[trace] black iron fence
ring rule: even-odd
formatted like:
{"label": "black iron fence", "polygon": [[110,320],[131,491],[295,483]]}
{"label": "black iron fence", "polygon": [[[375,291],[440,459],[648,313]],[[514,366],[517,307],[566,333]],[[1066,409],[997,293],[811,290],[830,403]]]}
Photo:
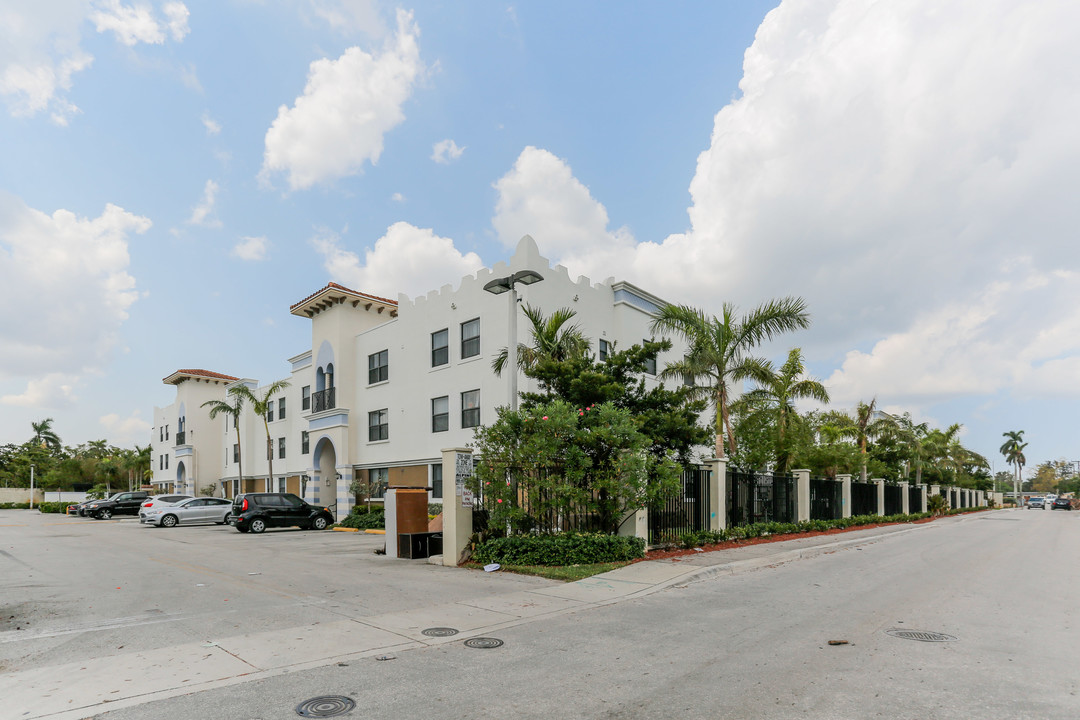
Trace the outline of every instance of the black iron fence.
{"label": "black iron fence", "polygon": [[686,468],[682,474],[679,494],[658,505],[649,508],[648,531],[648,543],[652,545],[675,542],[682,534],[709,530],[711,496],[710,491],[712,470],[705,468]]}
{"label": "black iron fence", "polygon": [[922,501],[922,485],[913,485],[908,487],[909,499],[909,513],[916,513],[923,512]]}
{"label": "black iron fence", "polygon": [[851,482],[851,513],[853,516],[866,515],[874,515],[878,513],[877,502],[877,487],[875,483]]}
{"label": "black iron fence", "polygon": [[[496,495],[512,509],[521,511],[514,519],[511,532],[555,533],[572,531],[581,532],[603,531],[605,523],[602,514],[603,508],[610,503],[595,490],[567,486],[548,482],[549,475],[559,471],[543,468],[524,470],[517,468],[508,468],[505,473],[507,491]],[[484,493],[482,488],[474,496],[474,513],[473,520],[474,532],[487,531],[491,508],[488,496],[496,493]]]}
{"label": "black iron fence", "polygon": [[760,472],[743,472],[731,469],[728,473],[728,527],[751,524],[758,522],[785,522],[790,523],[796,521],[795,482],[794,476]]}
{"label": "black iron fence", "polygon": [[842,482],[826,479],[810,478],[810,520],[827,520],[840,519],[842,515]]}
{"label": "black iron fence", "polygon": [[903,513],[903,488],[898,485],[884,484],[884,515],[896,515]]}

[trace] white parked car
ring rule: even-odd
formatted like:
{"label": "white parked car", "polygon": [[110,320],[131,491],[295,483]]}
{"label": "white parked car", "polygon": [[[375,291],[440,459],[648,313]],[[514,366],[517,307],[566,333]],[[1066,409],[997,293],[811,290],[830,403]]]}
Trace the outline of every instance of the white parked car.
{"label": "white parked car", "polygon": [[149,497],[142,504],[139,509],[139,513],[140,521],[142,521],[143,514],[155,508],[173,505],[184,500],[192,498],[194,496],[183,494],[164,494]]}
{"label": "white parked car", "polygon": [[185,499],[173,505],[164,505],[150,509],[147,513],[140,513],[140,523],[149,524],[164,527],[172,527],[180,524],[185,525],[203,523],[225,524],[232,512],[232,501],[227,499],[205,497]]}

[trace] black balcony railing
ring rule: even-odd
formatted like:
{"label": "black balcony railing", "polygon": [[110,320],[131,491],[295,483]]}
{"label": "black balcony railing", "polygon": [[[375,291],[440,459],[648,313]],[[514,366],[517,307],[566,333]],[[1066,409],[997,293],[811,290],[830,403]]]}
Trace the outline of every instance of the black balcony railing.
{"label": "black balcony railing", "polygon": [[185,431],[175,433],[175,446],[180,446],[186,444],[186,431]]}
{"label": "black balcony railing", "polygon": [[311,397],[312,403],[312,412],[316,413],[322,411],[336,408],[336,403],[335,388],[332,387],[327,389],[313,393]]}

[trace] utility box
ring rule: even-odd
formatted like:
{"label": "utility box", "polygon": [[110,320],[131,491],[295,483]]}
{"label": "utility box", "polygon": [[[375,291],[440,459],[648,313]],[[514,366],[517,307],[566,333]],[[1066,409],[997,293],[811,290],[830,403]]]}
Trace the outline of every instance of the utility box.
{"label": "utility box", "polygon": [[[386,553],[392,557],[414,558],[412,545],[407,543],[403,549],[402,541],[404,536],[421,535],[428,535],[428,489],[424,487],[390,487],[385,493]],[[429,543],[425,542],[423,549],[427,549]],[[427,555],[415,555],[415,557],[427,557]]]}

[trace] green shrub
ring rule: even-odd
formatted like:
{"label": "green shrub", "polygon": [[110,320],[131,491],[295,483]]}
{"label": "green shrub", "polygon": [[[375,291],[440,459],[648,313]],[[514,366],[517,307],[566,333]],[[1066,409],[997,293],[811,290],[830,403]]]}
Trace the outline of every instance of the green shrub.
{"label": "green shrub", "polygon": [[645,542],[642,538],[592,533],[565,533],[556,535],[520,535],[489,539],[477,546],[473,553],[473,560],[483,564],[495,562],[508,565],[542,565],[553,566],[625,561],[644,557]]}
{"label": "green shrub", "polygon": [[355,508],[348,516],[337,523],[341,526],[358,529],[385,529],[385,515],[383,507],[372,507],[369,511],[366,507],[360,506]]}
{"label": "green shrub", "polygon": [[0,509],[29,509],[29,503],[0,503]]}
{"label": "green shrub", "polygon": [[62,514],[66,513],[68,507],[79,504],[77,502],[63,501],[53,501],[51,502],[43,502],[38,505],[38,507],[41,513],[57,513]]}

